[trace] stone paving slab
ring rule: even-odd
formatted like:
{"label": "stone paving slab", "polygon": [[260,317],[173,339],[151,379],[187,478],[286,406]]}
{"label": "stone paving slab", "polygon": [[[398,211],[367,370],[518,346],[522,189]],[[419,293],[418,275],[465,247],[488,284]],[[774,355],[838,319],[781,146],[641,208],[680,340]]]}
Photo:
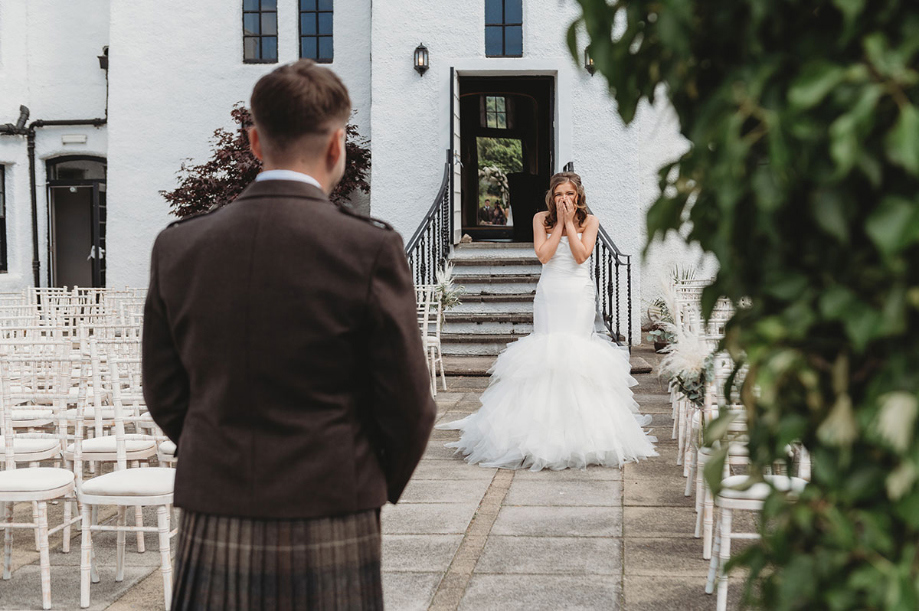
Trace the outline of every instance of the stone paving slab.
{"label": "stone paving slab", "polygon": [[622,537],[623,510],[618,507],[552,507],[530,506],[503,506],[491,531],[492,535],[537,536],[582,537]]}
{"label": "stone paving slab", "polygon": [[[11,580],[0,582],[0,608],[21,611],[41,609],[40,567],[36,564],[22,567],[14,573]],[[92,585],[90,610],[103,610],[156,569],[148,567],[125,566],[123,582],[115,582],[115,567],[98,566],[100,582]],[[76,567],[60,567],[52,567],[51,576],[51,596],[53,609],[79,609],[80,597],[80,575]],[[163,600],[148,602],[150,609],[163,608]]]}
{"label": "stone paving slab", "polygon": [[622,479],[622,471],[617,468],[594,466],[590,466],[585,469],[567,469],[555,471],[549,470],[544,470],[536,472],[528,470],[521,470],[516,472],[515,477],[515,481],[525,481],[529,480],[544,481],[600,481],[604,480],[619,481]]}
{"label": "stone paving slab", "polygon": [[421,572],[404,573],[384,571],[382,575],[385,609],[393,611],[426,611],[442,578],[442,573]]}
{"label": "stone paving slab", "polygon": [[[680,476],[678,481],[658,481],[646,479],[627,479],[623,481],[624,499],[624,506],[680,507],[689,506],[691,502],[689,498],[684,496],[685,480]],[[676,470],[682,467],[675,467]]]}
{"label": "stone paving slab", "polygon": [[412,481],[423,480],[492,480],[497,469],[491,468],[483,468],[479,467],[473,468],[464,462],[458,460],[452,461],[448,464],[443,464],[424,459],[418,466],[412,476]]}
{"label": "stone paving slab", "polygon": [[[716,600],[714,595],[708,595],[704,593],[705,578],[696,576],[692,577],[676,577],[660,574],[652,576],[624,576],[625,596],[625,608],[629,611],[711,611],[715,608]],[[728,605],[730,609],[736,609],[739,601],[741,587],[729,588]]]}
{"label": "stone paving slab", "polygon": [[453,480],[411,480],[403,493],[400,503],[468,503],[469,499],[480,498],[484,495],[490,484],[491,479],[477,479]]}
{"label": "stone paving slab", "polygon": [[442,460],[461,461],[461,454],[457,454],[455,448],[446,448],[442,442],[431,442],[428,445],[423,456],[422,464],[424,460]]}
{"label": "stone paving slab", "polygon": [[620,579],[616,576],[503,575],[493,574],[476,574],[472,578],[459,607],[459,611],[535,611],[539,610],[554,611],[594,610],[615,611],[619,609]]}
{"label": "stone paving slab", "polygon": [[446,572],[462,540],[462,535],[385,535],[382,540],[382,565],[387,571],[402,572]]}
{"label": "stone paving slab", "polygon": [[702,576],[703,582],[709,571],[709,561],[701,559],[701,540],[693,539],[691,531],[687,538],[624,538],[625,554],[628,560],[625,566],[625,574],[652,576],[658,575],[681,576]]}
{"label": "stone paving slab", "polygon": [[576,480],[570,481],[548,480],[525,480],[515,481],[510,490],[505,501],[505,505],[532,505],[555,506],[561,505],[576,506],[620,506],[622,501],[622,484],[617,481],[609,481],[605,480],[593,481]]}
{"label": "stone paving slab", "polygon": [[381,512],[382,534],[463,534],[466,530],[475,513],[479,502],[469,503],[412,504],[386,505]]}
{"label": "stone paving slab", "polygon": [[[655,538],[666,537],[685,538],[693,536],[696,519],[696,513],[689,507],[651,507],[625,506],[623,510],[623,520],[628,526],[625,536],[633,538]],[[701,543],[699,549],[701,553]]]}
{"label": "stone paving slab", "polygon": [[587,575],[622,575],[622,545],[620,540],[613,538],[557,537],[523,537],[490,535],[475,569],[475,573],[521,574],[532,574],[553,575],[564,574]]}

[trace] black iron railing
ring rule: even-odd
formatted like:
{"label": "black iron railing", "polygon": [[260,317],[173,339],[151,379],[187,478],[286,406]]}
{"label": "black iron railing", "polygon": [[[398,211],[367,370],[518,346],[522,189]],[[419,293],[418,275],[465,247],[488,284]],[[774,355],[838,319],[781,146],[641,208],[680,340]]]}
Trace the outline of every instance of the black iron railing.
{"label": "black iron railing", "polygon": [[444,267],[452,246],[453,224],[453,215],[451,207],[450,189],[451,165],[450,151],[447,151],[447,160],[445,164],[443,180],[434,201],[412,237],[406,245],[405,250],[415,285],[427,285],[436,283],[436,272]]}
{"label": "black iron railing", "polygon": [[[632,312],[632,268],[631,255],[623,254],[601,224],[596,245],[591,256],[591,274],[595,282],[598,296],[598,307],[603,321],[615,342],[624,343],[631,349],[633,337]],[[622,333],[623,314],[622,305],[623,298],[626,302],[625,321],[626,335]],[[565,172],[574,172],[574,166],[572,161],[563,166]]]}

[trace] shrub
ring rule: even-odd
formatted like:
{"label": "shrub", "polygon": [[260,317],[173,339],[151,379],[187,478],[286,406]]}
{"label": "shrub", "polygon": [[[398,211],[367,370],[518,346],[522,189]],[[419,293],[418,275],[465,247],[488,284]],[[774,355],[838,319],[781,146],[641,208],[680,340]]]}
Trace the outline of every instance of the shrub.
{"label": "shrub", "polygon": [[736,360],[747,359],[750,368],[740,394],[747,408],[753,473],[783,456],[787,443],[800,439],[814,456],[813,482],[797,503],[787,503],[775,492],[765,505],[761,540],[735,560],[752,571],[745,594],[749,602],[768,609],[919,609],[919,444],[916,439],[919,410],[919,84],[919,12],[906,0],[633,0],[578,0],[584,13],[567,35],[572,52],[580,59],[576,33],[585,26],[595,67],[607,79],[622,119],[631,122],[641,101],[664,95],[676,111],[690,151],[660,172],[660,195],[647,214],[649,241],[689,223],[688,239],[716,256],[721,270],[703,297],[703,310],[710,313],[718,296],[752,299],[750,308],[739,308],[727,327],[725,345]]}
{"label": "shrub", "polygon": [[[160,192],[169,203],[172,212],[177,218],[203,212],[220,207],[232,201],[252,182],[261,170],[261,163],[250,151],[247,130],[252,124],[251,113],[240,103],[230,112],[236,127],[233,131],[222,128],[215,129],[213,138],[211,159],[202,164],[189,166],[184,162],[178,172],[179,186],[171,192]],[[356,190],[369,194],[370,185],[367,179],[371,163],[371,156],[368,141],[361,138],[355,126],[349,123],[346,128],[347,134],[346,146],[347,162],[343,178],[330,195],[331,200],[340,204],[347,204],[349,195]]]}

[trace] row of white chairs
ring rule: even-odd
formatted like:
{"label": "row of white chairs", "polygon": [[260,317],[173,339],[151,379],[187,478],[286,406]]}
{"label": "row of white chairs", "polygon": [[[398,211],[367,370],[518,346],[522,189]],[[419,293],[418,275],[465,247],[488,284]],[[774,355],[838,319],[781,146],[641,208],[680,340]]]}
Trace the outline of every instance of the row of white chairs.
{"label": "row of white chairs", "polygon": [[[0,415],[3,421],[3,470],[0,474],[0,504],[3,510],[0,528],[4,529],[4,579],[10,579],[12,529],[34,529],[40,558],[43,609],[51,608],[49,535],[63,530],[62,552],[69,552],[71,526],[81,522],[81,608],[90,605],[90,584],[99,581],[93,556],[92,534],[113,529],[117,533],[116,580],[124,579],[124,545],[126,532],[136,532],[138,553],[144,551],[143,533],[158,532],[167,610],[171,599],[171,559],[169,538],[176,532],[171,526],[173,469],[161,466],[175,464],[175,448],[148,416],[142,394],[140,327],[82,328],[75,336],[65,335],[59,325],[44,333],[19,330],[10,337],[0,332]],[[47,503],[54,500],[63,500],[64,523],[49,529]],[[13,523],[13,504],[20,502],[33,503],[33,521]],[[117,525],[98,524],[98,508],[105,505],[117,507]],[[145,506],[157,506],[157,527],[144,527],[141,510]],[[135,525],[126,525],[128,509],[134,508]],[[101,474],[84,480],[86,462],[91,475],[97,471]],[[105,464],[114,466],[114,470],[101,475]],[[71,511],[74,502],[81,508],[73,518]],[[159,466],[151,466],[157,457]]]}
{"label": "row of white chairs", "polygon": [[[704,591],[710,594],[717,588],[716,610],[723,611],[727,609],[728,575],[724,568],[730,557],[732,540],[759,538],[758,533],[734,533],[733,518],[736,511],[760,512],[767,497],[773,489],[788,493],[789,499],[793,499],[802,492],[810,476],[810,457],[800,444],[788,447],[789,462],[798,468],[794,477],[779,465],[761,481],[754,480],[751,475],[737,472],[750,464],[746,415],[746,407],[739,401],[739,389],[746,373],[744,366],[738,367],[727,353],[718,351],[725,334],[725,326],[734,314],[733,304],[726,300],[719,300],[709,320],[702,320],[700,304],[702,292],[710,279],[675,281],[672,289],[675,300],[673,316],[678,338],[710,352],[712,361],[710,376],[705,385],[703,405],[698,405],[680,392],[679,386],[671,381],[672,416],[674,420],[673,437],[678,440],[677,463],[682,466],[687,479],[684,494],[690,496],[695,493],[696,522],[694,535],[702,540],[702,557],[710,561],[710,568]],[[720,493],[713,495],[703,476],[704,467],[718,451],[727,448]],[[720,415],[730,414],[732,419],[723,438],[711,447],[702,443],[704,429]],[[724,392],[732,375],[734,384]]]}

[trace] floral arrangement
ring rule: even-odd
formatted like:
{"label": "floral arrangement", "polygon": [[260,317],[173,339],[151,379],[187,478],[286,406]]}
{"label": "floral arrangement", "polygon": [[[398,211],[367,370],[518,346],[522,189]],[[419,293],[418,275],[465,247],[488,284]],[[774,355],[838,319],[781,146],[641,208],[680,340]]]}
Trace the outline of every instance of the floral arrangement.
{"label": "floral arrangement", "polygon": [[460,295],[465,294],[466,290],[464,286],[454,284],[453,275],[453,264],[448,262],[444,267],[436,272],[435,294],[440,302],[442,307],[441,312],[441,324],[443,324],[445,312],[461,303]]}
{"label": "floral arrangement", "polygon": [[[704,406],[706,384],[712,378],[713,362],[713,353],[711,343],[697,335],[684,326],[678,327],[671,316],[668,322],[662,317],[656,322],[660,329],[669,334],[673,339],[670,345],[662,351],[667,353],[660,365],[661,374],[669,376],[680,391],[688,400],[700,407]],[[676,298],[672,283],[664,281],[662,285],[661,310],[669,313],[677,311]]]}

